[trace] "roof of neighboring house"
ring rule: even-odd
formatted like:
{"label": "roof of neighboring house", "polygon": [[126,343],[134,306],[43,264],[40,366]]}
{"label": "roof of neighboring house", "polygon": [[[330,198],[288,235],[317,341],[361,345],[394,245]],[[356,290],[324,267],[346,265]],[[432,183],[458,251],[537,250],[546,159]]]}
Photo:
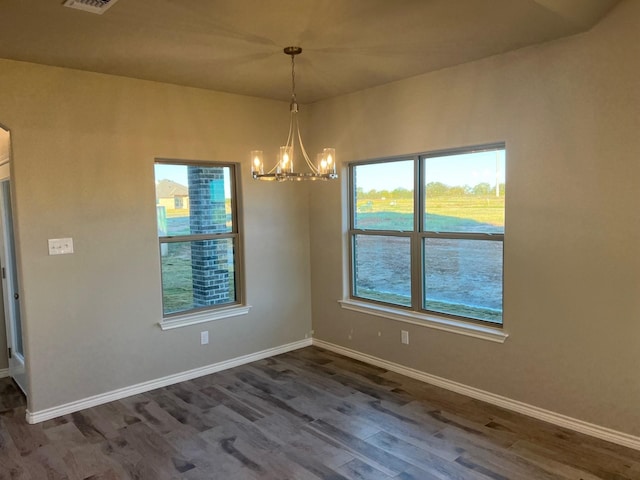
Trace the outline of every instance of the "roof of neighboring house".
{"label": "roof of neighboring house", "polygon": [[156,196],[159,198],[170,198],[178,196],[188,196],[188,187],[171,180],[164,179],[157,182],[156,187]]}

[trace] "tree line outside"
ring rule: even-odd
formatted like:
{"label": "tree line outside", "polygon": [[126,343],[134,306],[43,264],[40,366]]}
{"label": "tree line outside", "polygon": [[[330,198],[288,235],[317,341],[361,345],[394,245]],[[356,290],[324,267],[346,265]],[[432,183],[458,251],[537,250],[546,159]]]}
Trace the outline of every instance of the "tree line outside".
{"label": "tree line outside", "polygon": [[[480,183],[474,186],[465,185],[463,186],[450,186],[440,182],[431,182],[426,185],[426,190],[427,196],[475,196],[484,197],[494,195],[503,197],[505,192],[505,184],[501,182],[498,186],[499,194],[496,195],[495,186],[485,182]],[[413,190],[399,187],[392,190],[380,190],[372,189],[366,192],[361,188],[356,189],[356,195],[358,200],[377,199],[413,199]]]}
{"label": "tree line outside", "polygon": [[[449,186],[439,182],[433,182],[426,185],[426,202],[425,209],[427,220],[431,222],[433,229],[427,223],[427,230],[446,231],[447,224],[459,223],[456,219],[468,220],[469,230],[494,231],[504,225],[505,183],[498,184],[499,195],[495,196],[496,186],[488,183],[480,183],[474,186]],[[360,188],[356,189],[356,218],[363,228],[371,229],[408,230],[412,224],[412,216],[416,209],[413,200],[413,190],[400,187],[392,190],[372,190],[364,191]]]}

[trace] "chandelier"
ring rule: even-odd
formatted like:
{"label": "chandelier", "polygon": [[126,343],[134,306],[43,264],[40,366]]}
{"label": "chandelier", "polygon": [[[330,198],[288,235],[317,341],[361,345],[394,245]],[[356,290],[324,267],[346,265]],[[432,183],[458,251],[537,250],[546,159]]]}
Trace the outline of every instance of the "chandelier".
{"label": "chandelier", "polygon": [[[291,75],[292,85],[290,107],[290,120],[288,137],[285,145],[280,147],[277,163],[265,173],[263,154],[261,150],[251,150],[252,175],[254,179],[270,181],[283,181],[322,180],[337,179],[335,148],[324,148],[322,152],[317,154],[315,165],[310,159],[305,149],[300,132],[297,115],[299,111],[295,90],[295,56],[302,52],[302,48],[295,46],[290,46],[283,49],[285,54],[291,56]],[[300,148],[300,152],[305,161],[309,171],[297,173],[294,169],[294,145],[297,141]]]}

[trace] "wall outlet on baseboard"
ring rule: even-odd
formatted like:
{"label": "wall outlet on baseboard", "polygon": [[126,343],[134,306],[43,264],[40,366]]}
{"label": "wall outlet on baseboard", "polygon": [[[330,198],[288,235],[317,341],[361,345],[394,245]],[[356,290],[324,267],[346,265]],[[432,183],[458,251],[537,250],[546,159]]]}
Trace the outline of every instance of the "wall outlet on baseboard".
{"label": "wall outlet on baseboard", "polygon": [[409,344],[409,332],[407,331],[402,330],[401,333],[401,340],[402,344]]}
{"label": "wall outlet on baseboard", "polygon": [[209,332],[207,331],[202,331],[200,335],[201,346],[209,343]]}

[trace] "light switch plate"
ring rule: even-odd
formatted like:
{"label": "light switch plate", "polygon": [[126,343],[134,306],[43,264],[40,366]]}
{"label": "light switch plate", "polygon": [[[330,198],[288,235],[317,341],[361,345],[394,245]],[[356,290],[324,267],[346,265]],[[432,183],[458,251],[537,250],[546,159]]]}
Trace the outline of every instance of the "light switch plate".
{"label": "light switch plate", "polygon": [[72,254],[74,251],[72,238],[61,238],[57,239],[48,239],[49,255]]}

